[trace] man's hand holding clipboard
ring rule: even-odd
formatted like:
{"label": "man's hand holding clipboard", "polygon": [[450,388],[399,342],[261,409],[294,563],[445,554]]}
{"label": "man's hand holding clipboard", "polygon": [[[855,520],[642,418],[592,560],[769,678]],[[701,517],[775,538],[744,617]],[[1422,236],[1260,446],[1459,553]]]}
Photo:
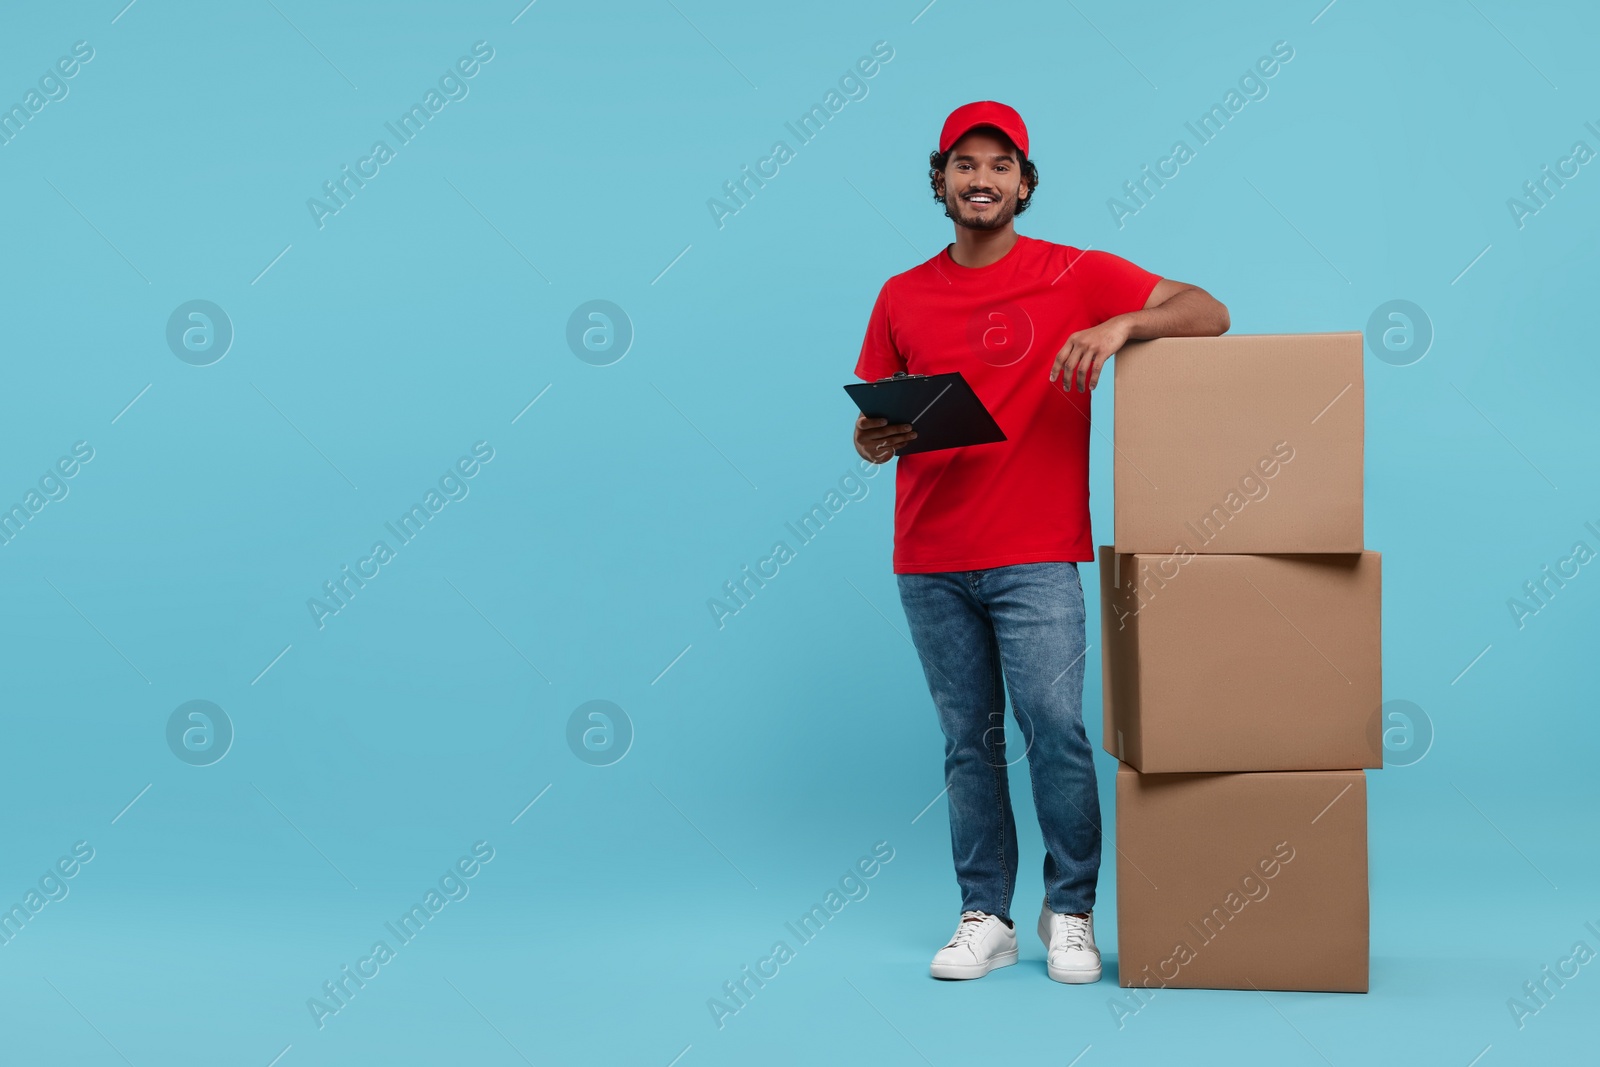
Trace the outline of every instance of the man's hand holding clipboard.
{"label": "man's hand holding clipboard", "polygon": [[899,373],[887,378],[843,386],[863,413],[857,420],[854,437],[858,454],[871,462],[882,463],[895,456],[1006,440],[1004,433],[959,372],[931,375]]}

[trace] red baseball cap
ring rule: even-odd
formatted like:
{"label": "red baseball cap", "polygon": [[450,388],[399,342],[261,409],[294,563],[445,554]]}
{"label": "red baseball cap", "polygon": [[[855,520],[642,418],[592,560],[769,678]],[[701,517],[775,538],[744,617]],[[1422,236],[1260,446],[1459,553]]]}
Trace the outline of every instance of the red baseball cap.
{"label": "red baseball cap", "polygon": [[946,152],[963,136],[975,127],[990,126],[997,128],[1009,138],[1025,158],[1029,147],[1027,129],[1019,113],[1007,105],[993,101],[978,101],[963,105],[950,113],[943,126],[939,141],[939,152]]}

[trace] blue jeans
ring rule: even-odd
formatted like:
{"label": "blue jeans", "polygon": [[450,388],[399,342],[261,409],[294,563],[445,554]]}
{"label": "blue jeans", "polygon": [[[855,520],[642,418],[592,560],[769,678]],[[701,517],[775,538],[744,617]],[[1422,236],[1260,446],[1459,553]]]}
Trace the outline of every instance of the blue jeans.
{"label": "blue jeans", "polygon": [[[971,571],[896,575],[902,603],[945,738],[945,770],[954,862],[964,910],[981,910],[1009,919],[1017,872],[1018,848],[1008,784],[1008,766],[1026,757],[1046,853],[1042,870],[1050,910],[1077,914],[1093,910],[1101,850],[1101,819],[1092,751],[1083,724],[1081,707],[1086,655],[1085,606],[1078,568],[1074,562],[1042,562]],[[1008,690],[1025,751],[1008,762],[1004,715]]]}

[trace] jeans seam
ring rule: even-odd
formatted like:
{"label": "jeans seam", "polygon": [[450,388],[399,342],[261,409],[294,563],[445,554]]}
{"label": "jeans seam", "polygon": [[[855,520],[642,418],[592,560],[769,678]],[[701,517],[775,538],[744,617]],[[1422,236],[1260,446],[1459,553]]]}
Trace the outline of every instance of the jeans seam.
{"label": "jeans seam", "polygon": [[[992,747],[988,753],[995,790],[999,832],[997,842],[997,860],[1002,873],[1002,893],[1000,902],[1009,914],[1009,901],[1012,895],[1012,873],[1006,861],[1006,798],[1003,794],[1005,769],[1003,765],[996,766],[993,761],[995,754]],[[992,637],[989,648],[991,671],[990,703],[989,722],[993,722],[997,709],[1003,738],[1005,704],[1002,667],[997,639]],[[998,689],[1000,695],[999,708],[994,707],[994,695]]]}

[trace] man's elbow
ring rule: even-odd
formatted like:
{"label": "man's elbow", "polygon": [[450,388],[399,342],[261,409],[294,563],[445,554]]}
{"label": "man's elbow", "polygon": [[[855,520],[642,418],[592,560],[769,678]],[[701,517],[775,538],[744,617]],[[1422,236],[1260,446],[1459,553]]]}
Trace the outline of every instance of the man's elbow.
{"label": "man's elbow", "polygon": [[1206,292],[1205,297],[1210,301],[1210,335],[1219,336],[1226,333],[1231,326],[1231,322],[1227,306]]}

